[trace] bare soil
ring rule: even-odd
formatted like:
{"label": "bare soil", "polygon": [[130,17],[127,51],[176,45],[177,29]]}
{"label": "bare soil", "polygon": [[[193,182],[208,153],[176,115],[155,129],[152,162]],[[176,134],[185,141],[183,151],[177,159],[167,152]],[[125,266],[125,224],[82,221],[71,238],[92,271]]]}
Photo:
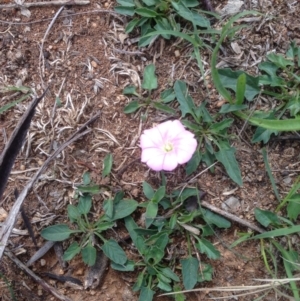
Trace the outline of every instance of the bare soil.
{"label": "bare soil", "polygon": [[[66,149],[51,165],[26,199],[24,208],[32,223],[39,248],[45,243],[39,233],[47,225],[66,222],[66,206],[73,202],[74,184],[80,183],[84,172],[89,170],[95,183],[109,187],[108,194],[122,188],[127,196],[143,202],[141,183],[145,180],[157,188],[160,182],[159,176],[140,163],[139,137],[142,131],[170,117],[159,112],[148,110],[145,122],[141,122],[140,113],[125,115],[122,108],[131,100],[122,94],[122,89],[130,83],[140,87],[144,67],[150,63],[156,63],[159,88],[152,96],[157,97],[161,91],[173,85],[175,80],[181,79],[187,81],[193,99],[199,104],[206,100],[211,112],[217,111],[224,101],[212,86],[208,96],[195,61],[190,59],[192,49],[182,41],[173,40],[169,41],[157,40],[150,48],[138,49],[135,39],[139,33],[127,36],[123,32],[128,20],[124,17],[113,13],[114,1],[91,0],[89,5],[81,6],[66,6],[54,23],[45,39],[45,34],[59,6],[32,7],[30,19],[22,15],[18,9],[0,9],[0,86],[20,85],[32,87],[39,96],[48,85],[49,91],[37,110],[24,146],[15,163],[6,191],[0,203],[0,222],[4,221],[15,199],[13,192],[16,186],[20,191],[53,150],[62,143],[81,125],[97,112],[101,112],[100,118],[92,125],[92,132]],[[245,1],[244,8],[260,10],[263,14],[261,18],[241,20],[249,26],[236,35],[235,42],[240,46],[240,53],[236,53],[228,40],[224,43],[219,65],[245,70],[257,75],[257,65],[269,51],[284,53],[292,40],[300,44],[299,18],[300,6],[297,1],[268,1],[260,0],[260,8],[257,2]],[[205,200],[218,207],[232,194],[241,201],[240,209],[232,213],[254,223],[254,208],[275,209],[277,202],[266,174],[261,151],[262,145],[250,143],[253,129],[248,125],[239,133],[244,124],[237,119],[233,131],[240,136],[234,142],[245,185],[238,187],[228,178],[221,165],[217,165],[215,173],[205,172],[193,181],[206,193]],[[212,281],[203,283],[201,287],[209,287],[259,284],[254,278],[270,278],[265,268],[257,240],[241,244],[231,252],[227,247],[238,238],[238,232],[249,231],[238,224],[234,224],[230,229],[219,231],[213,241],[222,254],[221,259],[216,261],[201,259],[213,265],[214,273]],[[85,300],[100,300],[133,301],[138,299],[138,295],[130,290],[137,273],[119,273],[108,267],[100,286],[94,289],[77,290],[55,280],[40,276],[60,292],[74,301]],[[281,195],[285,195],[299,173],[300,149],[298,141],[274,141],[267,144],[268,158]],[[17,300],[57,300],[21,270],[5,255],[1,262],[0,272],[11,282]],[[52,250],[30,268],[39,275],[45,272],[71,275],[84,281],[86,268],[79,258],[72,260],[67,270],[62,270],[55,254]],[[0,116],[0,148],[1,150],[30,101],[25,101]],[[7,247],[25,264],[36,250],[28,235],[13,234]],[[234,297],[232,293],[213,293],[207,291],[187,294],[187,299],[192,301],[223,297],[227,300],[253,300],[259,296]],[[196,173],[187,178],[183,166],[167,174],[169,189],[179,187],[206,167],[202,164]],[[114,159],[112,176],[107,180],[101,177],[104,156],[110,152]],[[205,50],[201,55],[209,84],[210,80],[209,70],[210,53]],[[21,96],[2,92],[0,107]],[[0,300],[10,300],[7,287],[3,281],[0,285]],[[121,223],[110,235],[117,239],[126,235]],[[94,212],[100,212],[105,195],[100,195],[94,201]],[[284,300],[273,291],[262,300]],[[213,6],[218,10],[225,6],[227,1],[213,1]],[[15,225],[15,229],[25,229],[21,217]],[[155,300],[167,301],[173,298],[156,296]],[[268,100],[261,100],[260,107],[269,106]],[[218,29],[223,25],[223,21],[215,24]],[[55,105],[57,98],[62,105]]]}

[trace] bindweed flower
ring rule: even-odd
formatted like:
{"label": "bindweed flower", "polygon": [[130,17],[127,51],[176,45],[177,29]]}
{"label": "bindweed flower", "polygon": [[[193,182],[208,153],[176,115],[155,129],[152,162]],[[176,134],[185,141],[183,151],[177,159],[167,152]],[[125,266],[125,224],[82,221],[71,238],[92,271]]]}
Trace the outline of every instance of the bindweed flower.
{"label": "bindweed flower", "polygon": [[147,164],[150,168],[156,171],[162,171],[160,170],[170,171],[174,170],[179,164],[184,164],[190,160],[197,147],[197,142],[192,133],[186,130],[179,120],[172,121],[169,121],[162,123],[151,129],[148,129],[144,131],[140,138],[140,145],[142,150],[141,159],[142,162]]}

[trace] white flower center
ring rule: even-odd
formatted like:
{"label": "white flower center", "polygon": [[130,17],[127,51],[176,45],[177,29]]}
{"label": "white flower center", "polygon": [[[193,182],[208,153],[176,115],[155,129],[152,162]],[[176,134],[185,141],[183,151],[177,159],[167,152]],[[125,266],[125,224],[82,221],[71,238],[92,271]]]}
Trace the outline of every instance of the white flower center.
{"label": "white flower center", "polygon": [[173,149],[173,147],[172,143],[169,142],[165,143],[165,144],[163,148],[165,152],[171,152]]}

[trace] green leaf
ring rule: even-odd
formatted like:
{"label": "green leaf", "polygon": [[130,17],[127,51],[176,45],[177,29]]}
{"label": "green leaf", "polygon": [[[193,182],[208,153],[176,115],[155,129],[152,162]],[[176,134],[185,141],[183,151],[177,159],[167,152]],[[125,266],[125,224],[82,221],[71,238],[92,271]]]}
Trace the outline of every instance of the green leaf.
{"label": "green leaf", "polygon": [[242,105],[242,104],[244,100],[246,88],[246,84],[247,78],[245,73],[243,73],[238,77],[237,81],[236,92],[236,105]]}
{"label": "green leaf", "polygon": [[[160,279],[158,279],[158,282],[157,287],[162,290],[168,292],[172,291],[172,288],[169,283],[167,283],[164,281]],[[158,275],[159,277],[159,274]]]}
{"label": "green leaf", "polygon": [[179,284],[175,284],[173,287],[173,291],[177,293],[174,295],[175,301],[185,301],[186,299],[185,295],[182,293],[178,293],[182,291],[182,289],[180,285]]}
{"label": "green leaf", "polygon": [[77,242],[73,242],[67,249],[64,253],[63,258],[63,260],[67,261],[71,260],[74,256],[80,253],[81,249],[78,243]]}
{"label": "green leaf", "polygon": [[134,271],[135,266],[135,262],[133,261],[127,260],[127,262],[123,265],[117,264],[114,262],[111,263],[111,267],[115,270],[126,272],[130,271]]}
{"label": "green leaf", "polygon": [[258,208],[255,208],[254,213],[255,213],[255,217],[258,222],[265,227],[267,227],[271,224],[272,225],[279,225],[280,223],[280,222],[276,214],[270,211],[266,210],[262,210]]}
{"label": "green leaf", "polygon": [[152,301],[153,299],[153,295],[154,297],[155,292],[148,287],[141,287],[141,290],[140,295],[138,301]]}
{"label": "green leaf", "polygon": [[151,9],[144,7],[140,7],[142,8],[138,8],[134,11],[139,15],[143,17],[152,18],[153,18],[158,16],[157,12]]}
{"label": "green leaf", "polygon": [[209,129],[213,132],[217,134],[218,134],[224,130],[228,129],[232,124],[234,120],[231,118],[226,118],[219,122],[216,122],[210,125]]}
{"label": "green leaf", "polygon": [[294,226],[285,228],[282,228],[266,232],[255,236],[249,239],[255,239],[268,238],[272,238],[282,236],[284,236],[295,233],[300,232],[300,225],[298,225]]}
{"label": "green leaf", "polygon": [[148,198],[147,199],[151,200],[154,196],[155,192],[153,188],[152,188],[150,184],[148,184],[145,180],[142,185],[143,185],[143,191],[144,195]]}
{"label": "green leaf", "polygon": [[276,54],[272,52],[268,54],[267,57],[268,60],[273,63],[278,67],[284,69],[289,66],[294,66],[294,64],[292,60],[291,59],[287,59],[281,54]]}
{"label": "green leaf", "polygon": [[197,259],[193,257],[188,257],[188,258],[180,260],[182,267],[182,273],[184,288],[187,290],[193,289],[195,285],[197,282],[198,271],[199,267],[199,263]]}
{"label": "green leaf", "polygon": [[169,239],[168,233],[164,232],[159,232],[154,235],[150,236],[151,237],[144,241],[147,246],[152,246],[154,245],[161,249],[162,250],[164,250],[168,243]]}
{"label": "green leaf", "polygon": [[85,172],[83,175],[83,184],[85,185],[89,185],[91,182],[90,173],[89,172]]}
{"label": "green leaf", "polygon": [[215,155],[218,161],[222,163],[226,170],[226,171],[230,178],[240,186],[242,186],[242,178],[239,166],[234,154],[235,154],[235,148],[229,146],[224,144],[219,143],[220,148],[219,151],[215,153]]}
{"label": "green leaf", "polygon": [[[160,31],[167,30],[171,30],[173,29],[171,25],[167,19],[165,18],[156,18],[156,25],[154,27],[158,32]],[[167,34],[162,34],[162,37],[165,39],[169,40],[171,37],[171,35]]]}
{"label": "green leaf", "polygon": [[267,153],[265,147],[262,149],[263,161],[264,159],[265,168],[269,177],[274,193],[278,201],[280,202],[281,199],[275,182],[268,159]]}
{"label": "green leaf", "polygon": [[111,239],[110,239],[103,244],[102,249],[105,255],[114,262],[119,265],[123,265],[126,264],[127,260],[127,257],[124,251],[123,250],[115,240]]}
{"label": "green leaf", "polygon": [[107,199],[109,200],[105,200],[103,204],[103,208],[105,212],[105,215],[110,219],[114,218],[113,217],[114,205],[113,199]]}
{"label": "green leaf", "polygon": [[[145,47],[149,45],[153,40],[155,40],[160,33],[159,32],[155,31],[151,28],[149,28],[148,31],[147,31],[143,34],[139,40],[138,47]],[[155,33],[157,32],[157,35],[153,35],[154,31]]]}
{"label": "green leaf", "polygon": [[219,215],[214,213],[209,210],[200,209],[202,210],[204,220],[209,224],[213,224],[217,226],[219,228],[230,228],[231,224],[228,220]]}
{"label": "green leaf", "polygon": [[76,187],[81,193],[98,194],[100,192],[100,188],[99,185],[80,185]]}
{"label": "green leaf", "polygon": [[144,271],[140,273],[139,274],[135,283],[132,288],[132,291],[135,292],[140,290],[142,285],[143,285],[144,281]]}
{"label": "green leaf", "polygon": [[41,231],[41,236],[45,239],[51,241],[63,241],[69,238],[69,236],[73,233],[77,233],[82,231],[76,230],[71,230],[67,225],[63,224],[58,224],[56,225],[50,226],[46,228]]}
{"label": "green leaf", "polygon": [[118,13],[122,15],[131,16],[133,16],[135,13],[135,9],[134,7],[124,6],[117,6],[113,9]]}
{"label": "green leaf", "polygon": [[242,112],[238,111],[239,112],[235,112],[235,115],[247,121],[256,126],[259,126],[268,129],[280,131],[299,131],[300,129],[300,119],[298,118],[294,118],[279,120],[274,120],[266,119],[262,118],[250,117],[246,114]]}
{"label": "green leaf", "polygon": [[278,135],[278,131],[276,130],[266,129],[261,127],[257,127],[255,132],[252,138],[251,143],[255,143],[260,142],[262,141],[264,144],[268,143],[268,142],[273,134],[277,136]]}
{"label": "green leaf", "polygon": [[188,162],[185,168],[186,173],[188,176],[192,174],[192,173],[196,171],[201,161],[202,156],[199,150],[196,150],[192,157]]}
{"label": "green leaf", "polygon": [[174,100],[176,96],[173,89],[166,89],[168,90],[164,90],[160,95],[160,98],[163,103],[168,103]]}
{"label": "green leaf", "polygon": [[285,85],[285,80],[277,76],[277,71],[280,68],[271,62],[267,61],[268,62],[263,62],[258,65],[258,66],[260,70],[265,72],[268,75],[263,75],[259,77],[259,84],[262,85],[271,85],[269,86],[274,87],[279,86],[280,87]]}
{"label": "green leaf", "polygon": [[71,222],[73,222],[77,220],[80,216],[80,214],[78,208],[76,206],[69,204],[67,207],[68,216]]}
{"label": "green leaf", "polygon": [[195,26],[197,25],[201,27],[206,28],[210,27],[210,23],[209,23],[208,19],[189,9],[181,2],[179,2],[171,1],[172,5],[178,14],[179,15],[186,20],[192,22]]}
{"label": "green leaf", "polygon": [[155,74],[155,66],[154,64],[150,64],[145,67],[143,77],[142,88],[150,91],[157,88],[158,84],[157,83],[157,78]]}
{"label": "green leaf", "polygon": [[211,281],[212,279],[213,273],[213,269],[211,265],[209,264],[203,264],[202,262],[201,267],[201,273],[198,274],[198,278],[197,280],[198,282]]}
{"label": "green leaf", "polygon": [[[16,105],[26,99],[31,95],[29,94],[27,94],[14,101],[0,107],[0,116],[3,113]],[[17,91],[20,91],[20,89],[17,89]]]}
{"label": "green leaf", "polygon": [[145,215],[146,221],[145,220],[146,228],[147,228],[153,223],[153,219],[157,216],[158,208],[158,204],[152,201],[150,201],[147,206]]}
{"label": "green leaf", "polygon": [[248,106],[246,105],[239,105],[233,104],[235,105],[229,104],[224,104],[221,108],[219,112],[220,113],[224,114],[227,113],[237,111],[243,110],[248,108]]}
{"label": "green leaf", "polygon": [[164,250],[163,250],[158,247],[155,245],[145,249],[144,252],[144,258],[147,263],[152,266],[157,264],[164,258],[164,254],[165,254]]}
{"label": "green leaf", "polygon": [[158,188],[154,195],[152,199],[153,202],[158,204],[164,197],[166,193],[166,187],[164,186],[162,186]]}
{"label": "green leaf", "polygon": [[133,101],[131,102],[127,105],[125,106],[124,111],[125,114],[129,114],[134,112],[139,109],[139,108],[143,106],[142,104],[141,104],[137,101]]}
{"label": "green leaf", "polygon": [[116,2],[121,5],[124,6],[131,7],[135,7],[135,4],[133,0],[117,0]]}
{"label": "green leaf", "polygon": [[132,95],[139,96],[139,95],[136,91],[136,87],[134,86],[128,86],[124,88],[123,93],[125,95]]}
{"label": "green leaf", "polygon": [[83,262],[89,266],[93,266],[95,264],[96,260],[97,252],[95,247],[94,247],[90,244],[88,244],[88,245],[81,250],[81,251]]}
{"label": "green leaf", "polygon": [[90,211],[92,204],[92,197],[90,195],[86,195],[79,198],[79,202],[77,207],[80,214],[88,214]]}
{"label": "green leaf", "polygon": [[114,205],[112,220],[116,220],[121,219],[127,216],[128,216],[135,211],[138,205],[138,202],[132,199],[123,199],[118,202],[118,203]]}
{"label": "green leaf", "polygon": [[148,6],[153,6],[157,4],[157,0],[141,0]]}
{"label": "green leaf", "polygon": [[180,105],[180,109],[182,113],[182,117],[185,117],[186,114],[190,114],[193,116],[195,116],[194,112],[195,108],[195,106],[191,97],[188,97],[188,93],[186,83],[182,81],[177,80],[174,85],[174,89],[177,100],[178,101]]}
{"label": "green leaf", "polygon": [[[135,18],[133,19],[126,25],[125,29],[125,33],[127,33],[127,34],[132,32],[132,30],[136,27],[140,20],[141,19]],[[130,94],[135,94],[133,93],[127,93]],[[125,90],[127,88],[123,89]],[[125,94],[124,92],[123,90],[124,95]]]}
{"label": "green leaf", "polygon": [[200,238],[196,244],[196,246],[202,254],[206,254],[208,258],[213,259],[219,259],[220,257],[220,252],[215,248],[213,244],[212,244],[207,240],[203,238],[201,240]]}
{"label": "green leaf", "polygon": [[103,166],[102,177],[105,177],[109,175],[111,171],[113,162],[113,158],[111,153],[110,153],[106,155],[103,162]]}
{"label": "green leaf", "polygon": [[152,106],[157,109],[163,112],[174,115],[176,114],[176,111],[172,108],[167,105],[157,102],[152,102]]}
{"label": "green leaf", "polygon": [[[218,72],[220,79],[221,82],[223,86],[232,90],[237,93],[238,78],[243,74],[244,74],[246,78],[245,91],[245,97],[248,101],[252,101],[256,95],[258,95],[260,91],[259,83],[259,79],[258,77],[254,77],[247,74],[242,71],[234,71],[229,68],[225,68],[227,69],[219,69]],[[236,103],[237,105],[241,105],[243,103],[237,102]],[[240,94],[243,91],[239,91]]]}
{"label": "green leaf", "polygon": [[180,280],[178,276],[168,267],[164,268],[161,268],[160,270],[163,275],[171,279],[176,282],[179,282]]}
{"label": "green leaf", "polygon": [[296,221],[300,213],[300,194],[294,194],[290,199],[289,197],[287,208],[287,212],[288,218],[294,221]]}
{"label": "green leaf", "polygon": [[128,231],[134,245],[137,246],[137,242],[138,234],[133,230],[139,227],[137,225],[131,216],[127,216],[124,220],[125,222],[125,226],[127,230]]}
{"label": "green leaf", "polygon": [[97,222],[96,225],[97,229],[95,230],[99,233],[102,233],[100,232],[104,231],[108,229],[111,229],[115,224],[114,220],[113,222],[106,222],[100,221],[102,222]]}

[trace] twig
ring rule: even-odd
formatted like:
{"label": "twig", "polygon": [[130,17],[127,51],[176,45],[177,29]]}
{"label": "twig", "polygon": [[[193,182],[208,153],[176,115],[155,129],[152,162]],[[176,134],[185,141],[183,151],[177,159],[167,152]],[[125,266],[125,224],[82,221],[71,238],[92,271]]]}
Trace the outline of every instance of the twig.
{"label": "twig", "polygon": [[41,167],[27,184],[23,189],[13,206],[1,230],[0,235],[0,260],[1,260],[3,253],[11,232],[16,221],[19,212],[23,202],[29,191],[40,176],[44,171],[50,162],[63,150],[69,145],[83,136],[90,132],[92,130],[85,130],[86,127],[93,122],[99,117],[100,113],[99,112],[95,115],[81,127],[64,143],[47,159]]}
{"label": "twig", "polygon": [[25,272],[35,280],[38,284],[42,286],[42,288],[49,292],[53,295],[60,300],[65,301],[71,301],[73,300],[69,298],[60,293],[53,287],[46,282],[38,276],[31,270],[25,265],[16,257],[9,251],[7,249],[5,252],[5,255],[11,259],[19,268]]}
{"label": "twig", "polygon": [[206,208],[231,220],[242,225],[251,229],[259,233],[264,233],[265,231],[265,230],[253,224],[234,215],[216,207],[210,204],[205,201],[201,201],[201,205],[205,208]]}
{"label": "twig", "polygon": [[21,6],[18,4],[17,3],[5,4],[0,5],[0,9],[15,8],[25,7],[26,8],[41,6],[54,6],[73,5],[85,5],[90,4],[90,1],[88,0],[57,0],[53,1],[39,2],[33,3],[29,2],[29,3],[24,2]]}
{"label": "twig", "polygon": [[44,57],[43,53],[44,43],[55,21],[58,17],[64,8],[64,6],[62,6],[56,13],[50,23],[46,31],[42,40],[40,48],[39,61],[39,69],[40,77],[42,82],[42,86],[44,86],[43,78],[44,76]]}

